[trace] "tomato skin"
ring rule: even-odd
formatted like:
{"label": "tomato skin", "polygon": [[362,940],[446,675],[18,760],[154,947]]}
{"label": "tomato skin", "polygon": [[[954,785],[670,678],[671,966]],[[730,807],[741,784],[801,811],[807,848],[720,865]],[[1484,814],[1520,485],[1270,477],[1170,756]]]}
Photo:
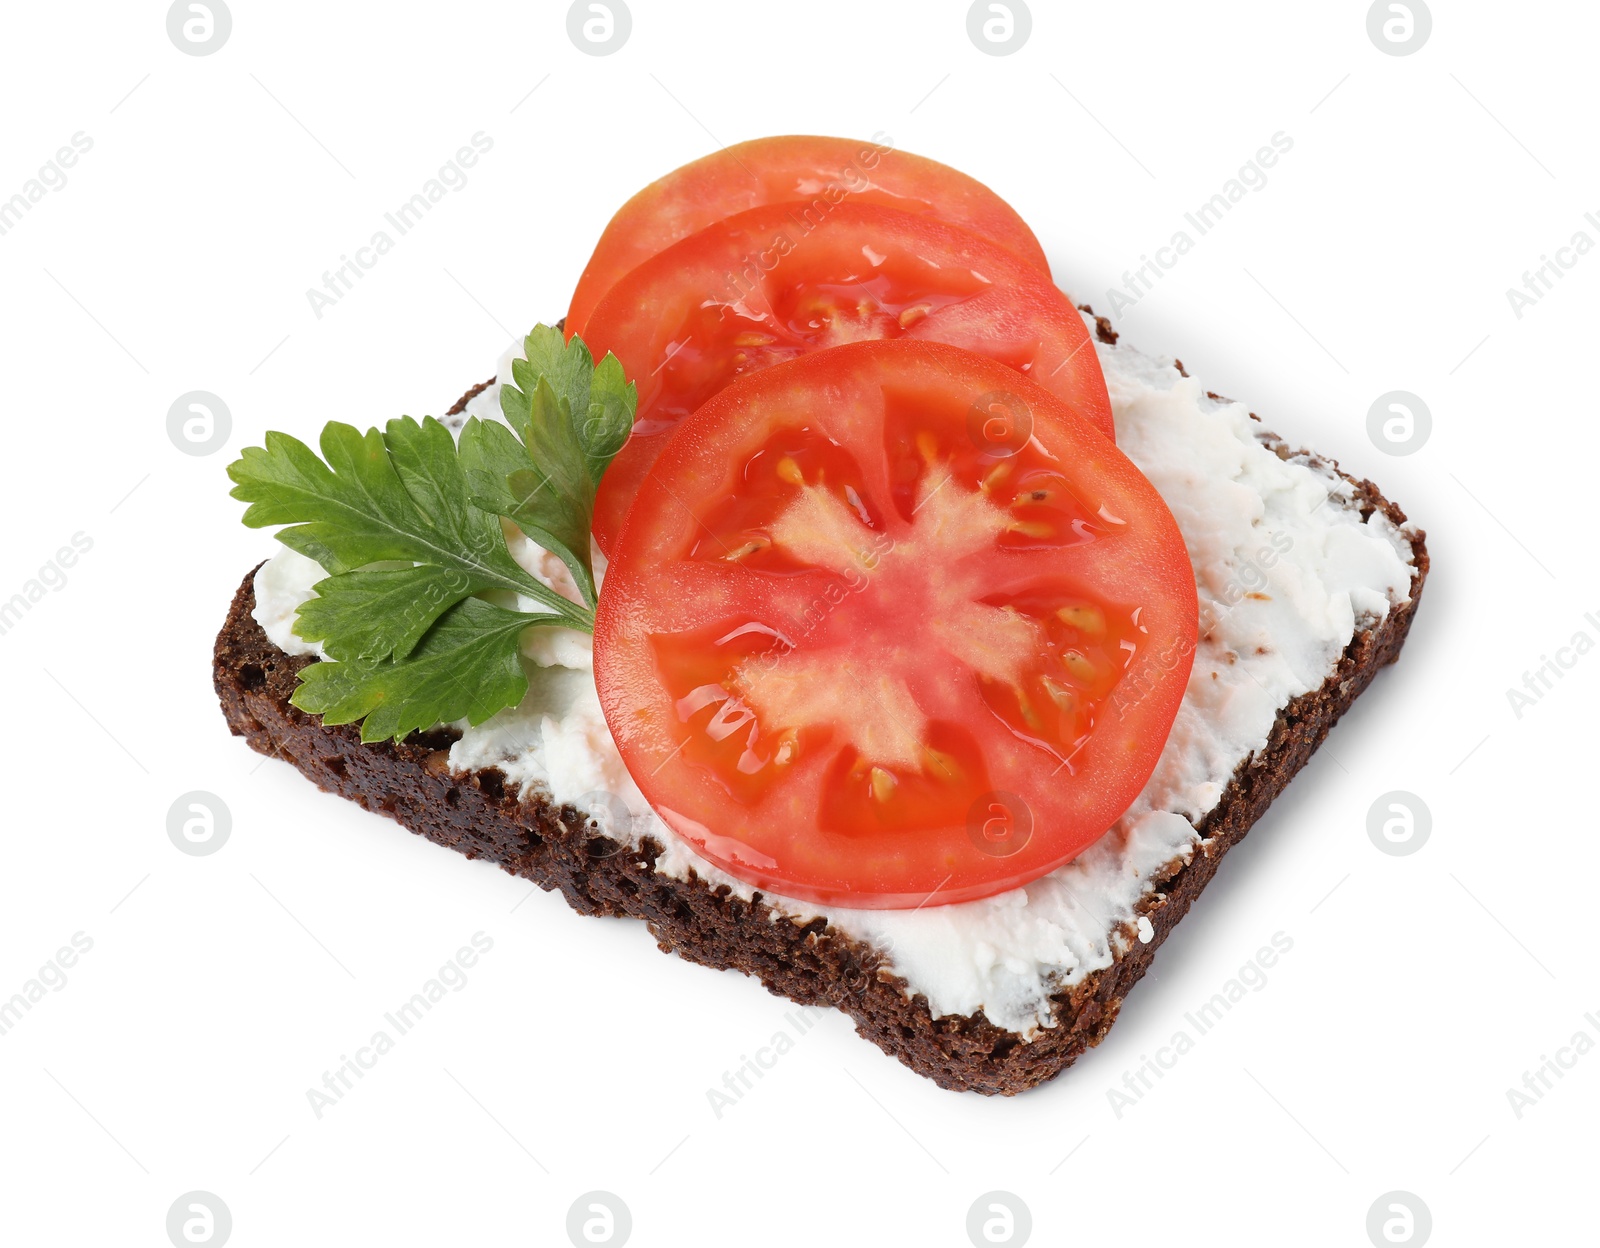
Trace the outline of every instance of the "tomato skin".
{"label": "tomato skin", "polygon": [[808,351],[863,338],[904,337],[947,343],[995,357],[1030,375],[1114,438],[1111,408],[1096,353],[1080,314],[1050,281],[1010,252],[970,233],[927,216],[847,202],[813,218],[786,204],[767,205],[720,221],[638,266],[610,291],[590,317],[585,340],[597,357],[613,351],[640,390],[632,438],[608,469],[596,501],[595,538],[606,552],[667,432],[731,379]]}
{"label": "tomato skin", "polygon": [[889,144],[829,137],[796,135],[762,138],[734,145],[683,166],[639,191],[612,217],[580,279],[567,314],[567,331],[582,333],[596,305],[621,278],[650,257],[719,220],[762,205],[781,202],[865,203],[938,217],[1003,245],[1048,277],[1048,263],[1032,231],[1007,203],[978,181],[936,161],[893,149]]}
{"label": "tomato skin", "polygon": [[[609,564],[595,629],[595,671],[603,711],[629,771],[659,814],[705,858],[758,889],[815,903],[860,908],[910,908],[972,900],[1023,885],[1083,852],[1128,808],[1154,770],[1186,688],[1197,635],[1196,583],[1182,536],[1160,496],[1129,460],[1072,408],[997,362],[943,344],[906,340],[850,343],[739,378],[680,424],[650,471]],[[1027,416],[1016,446],[997,449],[973,432],[978,403],[1001,392]],[[1006,820],[1028,819],[1017,844],[988,843],[998,808]],[[1021,649],[995,639],[1020,628]],[[1038,690],[1064,695],[1051,711]]]}

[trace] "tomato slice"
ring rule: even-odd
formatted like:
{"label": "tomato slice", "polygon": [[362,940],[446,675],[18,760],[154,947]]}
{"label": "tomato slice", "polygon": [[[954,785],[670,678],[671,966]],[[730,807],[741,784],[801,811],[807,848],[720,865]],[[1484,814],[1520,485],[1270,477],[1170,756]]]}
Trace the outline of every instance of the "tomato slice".
{"label": "tomato slice", "polygon": [[613,351],[640,392],[632,438],[606,471],[596,502],[594,535],[607,553],[666,433],[734,378],[815,350],[851,341],[902,337],[953,344],[991,357],[1038,381],[1110,435],[1114,434],[1110,405],[1096,353],[1080,315],[1050,280],[998,245],[932,218],[847,202],[809,223],[790,205],[772,205],[730,217],[676,244],[634,270],[604,298],[589,321],[585,340],[597,357]]}
{"label": "tomato slice", "polygon": [[1166,504],[1132,463],[1076,411],[1001,363],[946,345],[906,340],[862,342],[808,355],[737,380],[683,422],[651,469],[609,565],[596,617],[595,670],[603,710],[629,771],[660,815],[707,859],[763,891],[863,909],[968,901],[1020,885],[1079,855],[1128,808],[1152,773],[1184,694],[1197,636],[1197,589],[1184,541]]}
{"label": "tomato slice", "polygon": [[872,204],[940,218],[997,242],[1049,277],[1049,267],[1036,237],[1013,208],[982,183],[943,164],[874,142],[815,136],[776,136],[737,144],[683,166],[635,194],[609,222],[577,286],[565,323],[570,332],[583,332],[595,305],[625,274],[674,243],[726,217],[769,203],[795,202],[798,210],[824,215],[843,202]]}

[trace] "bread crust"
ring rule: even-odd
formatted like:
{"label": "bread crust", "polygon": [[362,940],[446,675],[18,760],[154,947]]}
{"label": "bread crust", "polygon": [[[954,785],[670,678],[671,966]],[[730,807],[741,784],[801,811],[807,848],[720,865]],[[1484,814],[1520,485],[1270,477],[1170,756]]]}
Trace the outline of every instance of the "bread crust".
{"label": "bread crust", "polygon": [[[482,858],[563,897],[578,913],[643,918],[663,952],[756,977],[772,992],[803,1004],[835,1006],[854,1019],[858,1033],[943,1088],[1009,1096],[1047,1082],[1105,1037],[1126,997],[1150,965],[1155,953],[1212,878],[1223,856],[1244,837],[1382,667],[1396,660],[1412,623],[1430,565],[1423,532],[1410,531],[1414,570],[1409,601],[1355,636],[1322,687],[1293,700],[1279,715],[1266,746],[1239,766],[1215,808],[1197,825],[1202,841],[1188,862],[1171,862],[1139,909],[1153,931],[1145,942],[1126,932],[1112,963],[1052,997],[1055,1022],[1029,1040],[993,1024],[982,1014],[933,1018],[927,1000],[882,966],[878,954],[817,918],[803,924],[769,908],[758,893],[748,902],[695,876],[681,881],[653,871],[662,847],[651,838],[635,849],[598,834],[578,812],[533,795],[520,801],[497,769],[453,774],[447,763],[454,730],[438,730],[397,743],[361,744],[357,725],[327,726],[289,704],[300,670],[314,659],[289,656],[271,643],[252,616],[254,570],[240,584],[215,645],[213,683],[230,730],[259,752],[284,758],[317,784],[469,858]],[[1355,487],[1350,506],[1365,518],[1380,510],[1399,528],[1407,517],[1369,482],[1340,474]],[[1294,452],[1269,434],[1261,437],[1279,456],[1338,466]],[[470,390],[450,411],[456,414],[494,379]],[[1099,337],[1112,342],[1116,336],[1102,318]]]}

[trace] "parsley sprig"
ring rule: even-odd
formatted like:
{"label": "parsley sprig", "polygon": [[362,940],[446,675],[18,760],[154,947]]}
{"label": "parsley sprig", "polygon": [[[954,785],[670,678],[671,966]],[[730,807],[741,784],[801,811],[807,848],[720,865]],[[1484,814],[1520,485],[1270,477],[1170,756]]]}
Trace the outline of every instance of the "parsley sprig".
{"label": "parsley sprig", "polygon": [[[362,720],[362,740],[398,739],[436,723],[465,718],[475,724],[520,701],[528,687],[519,641],[528,626],[560,626],[592,632],[597,599],[589,542],[595,492],[607,465],[628,438],[637,395],[611,354],[597,366],[582,340],[541,324],[529,334],[500,400],[507,424],[470,418],[457,441],[437,419],[402,417],[365,432],[331,421],[319,438],[321,457],[293,436],[273,431],[229,466],[233,497],[250,504],[242,520],[249,527],[283,525],[278,540],[319,563],[330,574],[298,612],[295,633],[323,644],[329,660],[304,668],[292,702],[334,725]],[[509,554],[502,517],[564,561],[584,602],[575,604],[523,569]],[[514,610],[518,596],[537,605],[534,611]]]}

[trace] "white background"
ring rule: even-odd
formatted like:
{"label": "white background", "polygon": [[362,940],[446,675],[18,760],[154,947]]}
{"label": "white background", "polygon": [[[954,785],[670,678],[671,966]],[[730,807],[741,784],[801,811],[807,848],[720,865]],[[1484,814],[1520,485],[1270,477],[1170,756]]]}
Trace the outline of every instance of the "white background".
{"label": "white background", "polygon": [[[1600,15],[1592,5],[1435,3],[1429,43],[1404,58],[1375,50],[1361,4],[1035,4],[1032,39],[1013,56],[984,56],[967,37],[965,3],[634,4],[630,42],[600,59],[568,41],[563,3],[356,5],[235,0],[229,43],[205,58],[175,51],[159,3],[7,5],[0,34],[0,199],[12,195],[81,130],[94,147],[0,242],[0,373],[6,416],[0,598],[10,597],[79,531],[94,546],[0,643],[7,791],[0,890],[0,998],[16,991],[80,930],[94,947],[0,1042],[0,1238],[9,1243],[162,1245],[173,1199],[200,1188],[227,1202],[236,1244],[564,1244],[567,1207],[590,1188],[616,1192],[633,1211],[633,1243],[965,1243],[968,1206],[994,1188],[1027,1202],[1037,1244],[1165,1239],[1236,1244],[1365,1244],[1368,1206],[1394,1188],[1423,1199],[1441,1245],[1589,1239],[1600,1054],[1589,1054],[1518,1120],[1505,1094],[1600,1011],[1592,929],[1594,704],[1600,657],[1586,656],[1519,719],[1505,693],[1600,612],[1594,548],[1596,253],[1518,319],[1504,293],[1599,212],[1592,68]],[[1380,486],[1428,530],[1435,568],[1409,645],[1220,872],[1100,1046],[1048,1087],[1010,1101],[946,1093],[878,1052],[831,1012],[720,1120],[706,1091],[781,1028],[790,1007],[752,982],[661,956],[641,924],[578,918],[558,899],[325,794],[228,736],[210,688],[210,644],[240,576],[274,544],[238,524],[223,468],[269,427],[311,438],[324,422],[440,412],[534,321],[558,317],[605,218],[639,185],[721,144],[771,133],[875,133],[989,182],[1036,228],[1062,286],[1096,304],[1279,130],[1294,149],[1117,327]],[[478,930],[495,941],[470,978],[319,1121],[305,1094]],[[305,295],[479,130],[494,146],[456,191],[319,320]],[[1106,1095],[1279,930],[1295,942],[1268,980],[1120,1119]],[[233,812],[232,839],[210,858],[179,854],[165,832],[168,806],[189,789],[217,793]],[[233,436],[209,457],[181,455],[165,432],[169,405],[194,388],[227,400]],[[1368,440],[1367,408],[1393,388],[1423,396],[1435,423],[1426,447],[1400,459]],[[1432,809],[1432,839],[1409,858],[1380,854],[1366,836],[1368,806],[1400,788]]]}

